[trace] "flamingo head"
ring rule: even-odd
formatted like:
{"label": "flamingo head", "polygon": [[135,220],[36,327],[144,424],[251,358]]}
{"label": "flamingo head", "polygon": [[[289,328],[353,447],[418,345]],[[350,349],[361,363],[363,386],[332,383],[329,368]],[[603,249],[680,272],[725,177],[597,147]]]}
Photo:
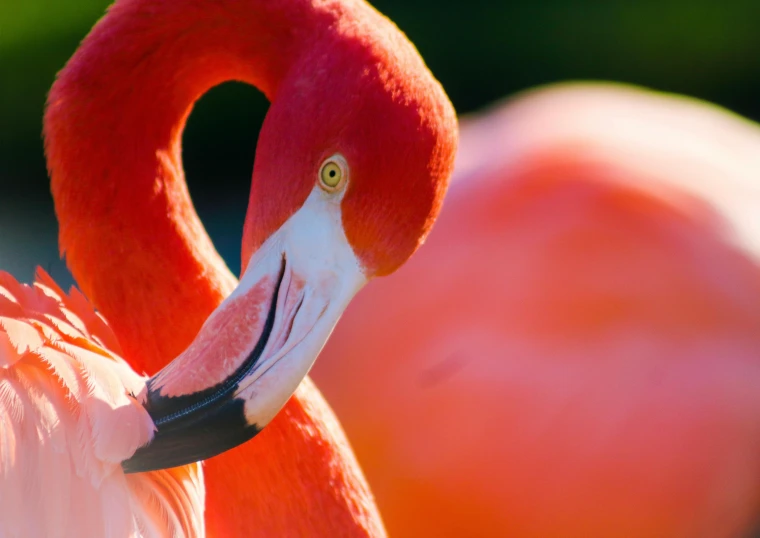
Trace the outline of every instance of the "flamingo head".
{"label": "flamingo head", "polygon": [[385,18],[371,19],[372,31],[357,32],[355,27],[326,34],[323,42],[313,40],[272,95],[272,103],[260,134],[254,167],[249,208],[244,227],[241,280],[235,291],[209,318],[191,346],[181,356],[147,383],[146,406],[158,427],[154,440],[122,465],[129,472],[175,466],[215,455],[250,439],[274,417],[305,376],[351,298],[370,278],[389,274],[403,264],[424,241],[440,209],[452,169],[457,139],[456,117],[450,102],[411,44]]}

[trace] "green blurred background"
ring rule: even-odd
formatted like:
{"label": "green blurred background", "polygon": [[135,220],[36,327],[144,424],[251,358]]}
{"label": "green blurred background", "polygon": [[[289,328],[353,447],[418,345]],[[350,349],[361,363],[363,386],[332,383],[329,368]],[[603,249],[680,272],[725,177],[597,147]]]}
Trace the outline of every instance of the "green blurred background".
{"label": "green blurred background", "polygon": [[[572,1],[568,0],[516,1],[377,0],[374,5],[406,32],[445,87],[460,114],[473,111],[499,99],[534,86],[562,80],[599,79],[629,82],[710,100],[756,120],[760,118],[760,2],[753,0]],[[40,137],[43,101],[56,73],[107,6],[109,0],[0,0],[0,269],[8,270],[21,279],[30,280],[38,263],[64,283],[71,282],[56,254],[56,232]],[[184,159],[190,189],[199,212],[221,252],[235,272],[238,268],[240,235],[257,134],[268,103],[256,90],[239,84],[227,84],[213,90],[199,102],[185,132]]]}

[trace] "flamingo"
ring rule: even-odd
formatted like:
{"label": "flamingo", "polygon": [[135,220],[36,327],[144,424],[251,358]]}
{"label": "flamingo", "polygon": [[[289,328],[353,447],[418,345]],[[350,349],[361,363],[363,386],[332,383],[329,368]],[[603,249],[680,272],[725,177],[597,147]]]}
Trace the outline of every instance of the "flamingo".
{"label": "flamingo", "polygon": [[[202,536],[203,483],[206,494],[205,532],[210,536],[383,536],[385,532],[369,490],[336,419],[311,381],[302,381],[347,303],[368,280],[394,272],[423,243],[439,211],[453,165],[457,134],[456,117],[449,100],[410,42],[391,22],[360,0],[118,0],[82,43],[52,86],[44,119],[45,146],[63,254],[83,293],[63,294],[43,272],[31,288],[0,276],[0,413],[4,426],[0,432],[0,536]],[[272,101],[256,148],[249,207],[243,233],[241,279],[238,283],[215,251],[192,206],[181,168],[181,133],[194,102],[212,86],[233,79],[254,84]],[[206,458],[203,480],[195,461]],[[243,444],[269,424],[255,442]]]}
{"label": "flamingo", "polygon": [[714,538],[746,536],[760,516],[760,237],[758,172],[760,168],[760,127],[709,104],[619,85],[565,84],[530,92],[461,123],[459,151],[452,184],[439,220],[425,247],[400,272],[367,290],[347,309],[311,375],[339,416],[376,497],[390,536],[539,537]]}

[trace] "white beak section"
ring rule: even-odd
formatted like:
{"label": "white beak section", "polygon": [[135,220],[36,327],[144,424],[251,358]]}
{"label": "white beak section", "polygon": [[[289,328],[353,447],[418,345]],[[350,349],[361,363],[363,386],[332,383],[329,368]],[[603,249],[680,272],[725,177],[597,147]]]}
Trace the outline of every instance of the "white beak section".
{"label": "white beak section", "polygon": [[257,268],[270,266],[265,259],[284,254],[285,272],[281,286],[272,334],[262,354],[259,366],[240,385],[235,394],[246,402],[244,408],[247,421],[262,427],[270,422],[307,374],[343,312],[351,300],[367,281],[343,230],[339,200],[316,186],[303,206],[252,256],[239,287],[256,284],[264,275]]}
{"label": "white beak section", "polygon": [[128,473],[171,467],[211,457],[250,439],[272,420],[307,374],[345,308],[367,279],[344,233],[340,211],[341,193],[327,193],[316,185],[302,207],[271,236],[251,258],[237,288],[208,319],[188,349],[147,383],[144,404],[158,428],[153,440],[121,464]]}

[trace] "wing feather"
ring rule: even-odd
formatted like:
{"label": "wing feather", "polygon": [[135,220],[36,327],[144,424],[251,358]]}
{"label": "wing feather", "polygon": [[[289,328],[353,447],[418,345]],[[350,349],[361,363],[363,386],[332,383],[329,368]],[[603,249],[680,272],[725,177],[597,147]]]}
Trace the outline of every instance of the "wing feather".
{"label": "wing feather", "polygon": [[0,272],[0,537],[63,538],[72,536],[176,538],[204,537],[204,490],[200,464],[125,477],[119,463],[152,437],[154,425],[135,397],[144,387],[144,378],[136,374],[120,356],[118,343],[103,318],[94,311],[82,294],[75,290],[66,295],[45,272],[39,271],[34,286],[19,285],[9,274]]}

